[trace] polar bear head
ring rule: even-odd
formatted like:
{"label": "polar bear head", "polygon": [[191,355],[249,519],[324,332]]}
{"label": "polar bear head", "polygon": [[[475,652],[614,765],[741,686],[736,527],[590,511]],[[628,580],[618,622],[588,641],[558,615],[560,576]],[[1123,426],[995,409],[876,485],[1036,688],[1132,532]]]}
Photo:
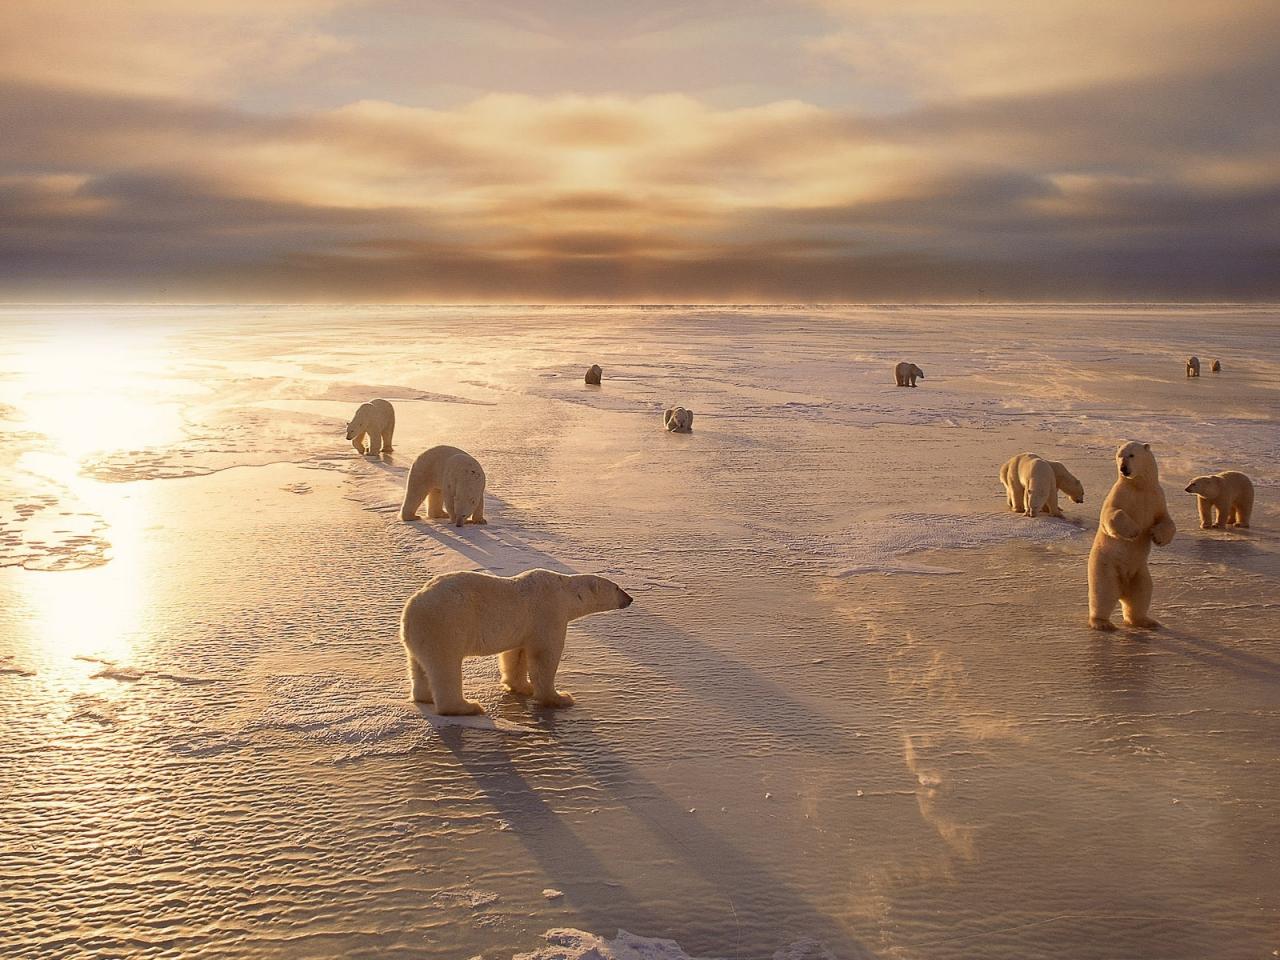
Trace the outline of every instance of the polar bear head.
{"label": "polar bear head", "polygon": [[1130,441],[1121,446],[1116,453],[1118,471],[1122,479],[1129,479],[1140,482],[1158,482],[1158,468],[1154,455],[1151,451],[1149,444],[1136,441]]}
{"label": "polar bear head", "polygon": [[356,431],[356,426],[355,421],[347,422],[346,431],[346,439],[350,441],[354,439]]}
{"label": "polar bear head", "polygon": [[601,576],[585,574],[566,577],[574,608],[583,611],[576,616],[581,616],[590,613],[626,608],[632,604],[633,598],[614,582]]}
{"label": "polar bear head", "polygon": [[1054,472],[1057,488],[1066,495],[1074,502],[1078,504],[1084,503],[1084,491],[1083,484],[1072,474],[1068,471],[1064,464],[1054,461],[1048,461]]}
{"label": "polar bear head", "polygon": [[1210,499],[1216,499],[1221,493],[1222,479],[1215,476],[1201,476],[1192,479],[1185,489],[1188,492]]}
{"label": "polar bear head", "polygon": [[924,379],[925,377],[924,371],[916,365],[912,363],[911,368],[911,373],[920,379]]}

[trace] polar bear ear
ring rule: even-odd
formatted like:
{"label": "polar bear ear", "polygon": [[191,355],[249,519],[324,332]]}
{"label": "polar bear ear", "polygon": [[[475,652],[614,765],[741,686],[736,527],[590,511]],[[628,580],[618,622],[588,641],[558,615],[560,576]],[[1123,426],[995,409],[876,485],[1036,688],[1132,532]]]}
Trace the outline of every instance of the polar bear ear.
{"label": "polar bear ear", "polygon": [[1143,445],[1144,449],[1149,451],[1150,449],[1150,444],[1148,443],[1144,443]]}

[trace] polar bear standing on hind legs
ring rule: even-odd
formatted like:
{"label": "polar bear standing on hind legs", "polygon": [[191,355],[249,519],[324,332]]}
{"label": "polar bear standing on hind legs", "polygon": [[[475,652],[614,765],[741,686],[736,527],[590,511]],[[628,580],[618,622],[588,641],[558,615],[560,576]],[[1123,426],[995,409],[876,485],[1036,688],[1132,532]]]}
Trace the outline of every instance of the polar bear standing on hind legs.
{"label": "polar bear standing on hind legs", "polygon": [[412,699],[433,704],[439,715],[470,715],[484,713],[482,705],[463,697],[462,666],[463,658],[500,654],[500,670],[504,688],[518,695],[532,695],[541,706],[563,708],[573,705],[572,695],[555,689],[555,676],[562,656],[568,622],[587,615],[630,606],[633,599],[614,582],[595,575],[567,575],[536,568],[509,579],[475,572],[456,572],[435,577],[409,599],[401,615],[401,640],[406,650]]}
{"label": "polar bear standing on hind legs", "polygon": [[1084,503],[1084,486],[1061,462],[1046,460],[1033,453],[1022,453],[1011,458],[1000,469],[1000,479],[1006,490],[1009,508],[1028,517],[1036,517],[1042,512],[1061,519],[1064,515],[1058,504],[1057,495],[1060,490],[1076,503]]}
{"label": "polar bear standing on hind legs", "polygon": [[[361,405],[347,425],[346,436],[358,453],[376,456],[380,453],[388,453],[393,452],[392,442],[395,425],[395,415],[393,406],[384,399],[375,399]],[[365,446],[365,438],[367,434],[369,441],[367,452]]]}
{"label": "polar bear standing on hind legs", "polygon": [[1089,625],[1092,629],[1110,631],[1116,629],[1110,618],[1118,599],[1128,626],[1157,630],[1161,624],[1148,616],[1153,586],[1147,564],[1151,545],[1165,546],[1174,538],[1176,527],[1168,512],[1164,493],[1159,483],[1158,466],[1148,444],[1129,441],[1116,452],[1118,477],[1102,506],[1098,528],[1088,560]]}
{"label": "polar bear standing on hind legs", "polygon": [[483,506],[486,477],[478,461],[458,448],[444,445],[429,448],[415,460],[408,474],[404,499],[400,515],[402,520],[407,522],[417,519],[417,510],[426,499],[428,517],[432,519],[447,517],[460,528],[467,519],[476,524],[487,524],[483,514]]}

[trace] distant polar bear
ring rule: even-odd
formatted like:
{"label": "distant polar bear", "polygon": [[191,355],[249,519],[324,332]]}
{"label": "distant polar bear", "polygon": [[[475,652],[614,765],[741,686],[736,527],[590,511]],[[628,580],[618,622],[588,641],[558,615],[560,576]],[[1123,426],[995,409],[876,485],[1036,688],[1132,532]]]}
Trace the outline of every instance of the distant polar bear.
{"label": "distant polar bear", "polygon": [[1190,356],[1186,362],[1186,377],[1200,377],[1200,362],[1197,356]]}
{"label": "distant polar bear", "polygon": [[407,522],[417,519],[417,509],[426,500],[428,518],[437,519],[447,516],[459,528],[468,517],[475,524],[487,524],[483,514],[483,501],[486,479],[483,469],[473,457],[456,447],[441,445],[428,449],[415,460],[408,474],[404,499],[401,510],[401,519]]}
{"label": "distant polar bear", "polygon": [[1000,479],[1005,488],[1010,509],[1032,518],[1043,512],[1055,517],[1064,516],[1058,505],[1057,494],[1060,490],[1076,503],[1084,503],[1084,486],[1061,462],[1046,460],[1033,453],[1023,453],[1010,458],[1000,469]]}
{"label": "distant polar bear", "polygon": [[1211,372],[1218,373],[1222,371],[1222,366],[1220,360],[1214,359],[1211,366]]}
{"label": "distant polar bear", "polygon": [[633,598],[607,578],[591,575],[567,575],[537,568],[509,578],[473,572],[448,573],[432,579],[406,602],[401,619],[401,640],[406,650],[412,699],[421,702],[434,702],[436,712],[443,715],[467,715],[484,713],[481,704],[463,698],[462,665],[463,658],[499,654],[502,683],[510,692],[532,696],[544,707],[568,707],[574,703],[572,695],[555,689],[555,675],[562,656],[568,622],[586,615],[629,606]]}
{"label": "distant polar bear", "polygon": [[895,368],[895,375],[896,385],[900,387],[917,387],[916,378],[924,379],[924,371],[913,363],[909,363],[904,361],[897,364]]}
{"label": "distant polar bear", "polygon": [[664,413],[664,424],[667,431],[674,432],[688,433],[692,431],[693,412],[680,406],[667,409]]}
{"label": "distant polar bear", "polygon": [[589,385],[600,385],[602,378],[602,369],[599,365],[593,364],[586,372],[584,379],[585,383]]}
{"label": "distant polar bear", "polygon": [[[374,399],[359,406],[353,418],[347,425],[346,436],[358,453],[372,455],[393,452],[392,441],[395,425],[395,413],[392,404],[384,399]],[[369,442],[367,452],[365,446],[366,434]]]}
{"label": "distant polar bear", "polygon": [[[1248,529],[1254,500],[1254,488],[1250,479],[1242,473],[1235,471],[1225,471],[1218,474],[1196,477],[1186,486],[1186,492],[1196,494],[1201,529],[1222,528],[1229,525]],[[1216,509],[1216,519],[1211,516]]]}
{"label": "distant polar bear", "polygon": [[1159,483],[1157,463],[1147,443],[1129,442],[1117,449],[1116,458],[1119,476],[1102,506],[1098,528],[1088,560],[1089,626],[1094,629],[1108,631],[1116,629],[1110,618],[1118,599],[1127,625],[1155,630],[1161,624],[1147,616],[1153,591],[1147,563],[1151,544],[1165,546],[1174,538],[1176,527],[1168,512],[1164,493]]}

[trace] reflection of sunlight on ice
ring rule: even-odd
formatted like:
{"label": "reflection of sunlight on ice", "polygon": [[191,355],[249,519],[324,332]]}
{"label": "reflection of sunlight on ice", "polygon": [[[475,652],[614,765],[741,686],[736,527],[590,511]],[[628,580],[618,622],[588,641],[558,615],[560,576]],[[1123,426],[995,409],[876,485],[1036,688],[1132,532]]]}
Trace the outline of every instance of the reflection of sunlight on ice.
{"label": "reflection of sunlight on ice", "polygon": [[90,452],[147,446],[169,441],[182,435],[179,410],[156,391],[156,380],[167,375],[167,359],[154,342],[139,343],[87,332],[68,333],[31,349],[16,362],[18,402],[28,429],[48,437],[58,450],[77,461]]}
{"label": "reflection of sunlight on ice", "polygon": [[145,530],[151,521],[146,508],[147,491],[144,486],[104,484],[78,476],[76,463],[68,458],[29,453],[18,462],[21,470],[38,477],[44,477],[70,489],[85,507],[108,522],[112,562],[92,569],[23,576],[19,582],[29,605],[28,627],[33,656],[48,659],[48,666],[61,683],[84,672],[85,666],[75,657],[96,657],[126,665],[137,652],[137,641],[145,635],[138,620],[146,605],[144,576],[149,551]]}

